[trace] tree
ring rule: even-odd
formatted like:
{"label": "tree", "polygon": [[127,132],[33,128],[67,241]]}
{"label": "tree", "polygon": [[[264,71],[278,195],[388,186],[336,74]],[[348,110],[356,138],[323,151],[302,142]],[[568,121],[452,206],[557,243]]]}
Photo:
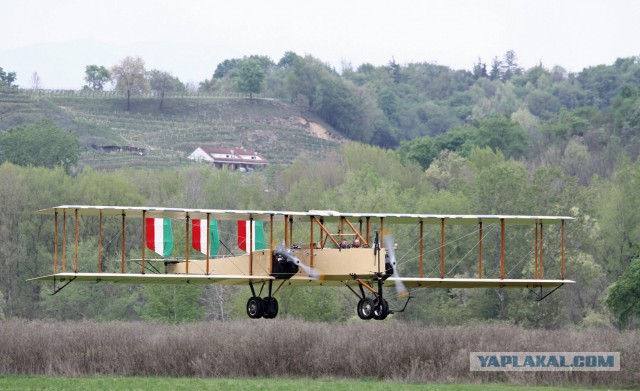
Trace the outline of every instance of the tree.
{"label": "tree", "polygon": [[4,71],[2,67],[0,67],[0,86],[4,86],[11,87],[12,83],[16,80],[16,73],[14,72],[10,72],[8,73]]}
{"label": "tree", "polygon": [[528,94],[526,101],[528,109],[532,114],[545,120],[550,118],[554,114],[555,114],[562,108],[560,100],[551,94],[547,92],[539,90],[535,90]]}
{"label": "tree", "polygon": [[215,71],[214,70],[213,78],[217,79],[221,79],[227,75],[239,65],[243,61],[240,59],[225,59],[222,63],[218,64]]}
{"label": "tree", "polygon": [[611,310],[618,318],[623,327],[633,316],[640,316],[640,259],[635,259],[617,282],[610,287],[606,303]]}
{"label": "tree", "polygon": [[504,56],[504,60],[502,64],[503,68],[501,74],[501,79],[504,81],[510,80],[512,77],[522,75],[522,68],[519,67],[517,61],[517,56],[513,50],[508,50]]}
{"label": "tree", "polygon": [[378,93],[377,102],[378,100],[378,107],[383,111],[389,122],[393,124],[397,124],[400,120],[400,109],[397,96],[392,90],[387,88],[383,88]]}
{"label": "tree", "polygon": [[197,91],[200,92],[211,92],[215,91],[218,87],[219,83],[215,78],[210,78],[212,79],[205,79],[204,81],[200,82],[199,83]]}
{"label": "tree", "polygon": [[459,177],[465,164],[465,159],[454,152],[447,150],[441,150],[437,159],[434,160],[425,172],[426,179],[438,189],[448,189],[453,179]]}
{"label": "tree", "polygon": [[301,57],[294,52],[292,51],[287,51],[279,61],[277,65],[282,68],[286,69],[290,69],[294,66],[296,62],[302,60],[302,57]]}
{"label": "tree", "polygon": [[142,290],[143,296],[145,300],[145,305],[140,307],[143,319],[148,320],[159,320],[174,323],[203,320],[205,315],[203,307],[198,301],[204,289],[203,285],[145,285]]}
{"label": "tree", "polygon": [[598,236],[599,242],[596,250],[600,255],[601,264],[606,265],[606,270],[611,280],[617,279],[624,271],[628,269],[633,260],[640,257],[640,195],[638,191],[640,187],[640,160],[634,163],[630,162],[628,158],[620,159],[619,166],[611,180],[604,183],[597,205],[598,224],[600,231]]}
{"label": "tree", "polygon": [[41,87],[41,80],[37,72],[34,72],[32,75],[31,82],[32,80],[32,89],[35,90],[39,90]]}
{"label": "tree", "polygon": [[519,124],[512,121],[508,118],[500,116],[494,116],[480,122],[478,126],[478,131],[476,135],[475,145],[482,147],[488,146],[494,150],[500,150],[508,157],[520,157],[525,151],[527,140],[525,132]]}
{"label": "tree", "polygon": [[400,83],[402,80],[401,70],[401,66],[399,64],[395,62],[395,58],[392,57],[392,59],[388,64],[388,69],[393,79],[396,84]]}
{"label": "tree", "polygon": [[61,165],[67,173],[78,162],[80,151],[76,135],[61,128],[50,120],[45,120],[27,125],[10,129],[0,137],[0,146],[6,160],[18,165],[27,166],[41,166],[51,168]]}
{"label": "tree", "polygon": [[408,141],[402,141],[396,151],[402,160],[414,160],[419,163],[422,168],[426,170],[434,159],[438,156],[438,151],[434,141],[428,136],[418,138]]}
{"label": "tree", "polygon": [[146,72],[143,60],[139,57],[133,57],[129,56],[124,59],[119,64],[112,67],[111,72],[116,80],[116,90],[122,92],[126,92],[127,96],[127,101],[126,110],[130,111],[130,96],[149,91],[149,82],[146,77]]}
{"label": "tree", "polygon": [[260,93],[262,88],[262,83],[265,77],[265,74],[259,62],[251,57],[247,59],[243,60],[239,67],[239,71],[235,83],[236,87],[240,92],[249,93],[251,99],[254,93]]}
{"label": "tree", "polygon": [[108,69],[103,66],[93,65],[87,65],[85,69],[85,80],[87,84],[85,87],[95,91],[102,91],[105,84],[111,81],[112,76]]}
{"label": "tree", "polygon": [[149,72],[149,79],[151,90],[152,91],[160,96],[161,100],[160,99],[159,110],[163,110],[163,103],[166,92],[174,91],[185,88],[178,78],[174,77],[169,73],[155,69]]}
{"label": "tree", "polygon": [[478,58],[478,62],[474,63],[473,70],[473,76],[475,80],[476,80],[483,77],[485,78],[489,76],[487,72],[487,70],[486,63],[482,62],[481,58]]}
{"label": "tree", "polygon": [[500,80],[502,76],[502,62],[497,58],[499,57],[494,57],[492,61],[491,68],[489,74],[490,81],[491,80]]}

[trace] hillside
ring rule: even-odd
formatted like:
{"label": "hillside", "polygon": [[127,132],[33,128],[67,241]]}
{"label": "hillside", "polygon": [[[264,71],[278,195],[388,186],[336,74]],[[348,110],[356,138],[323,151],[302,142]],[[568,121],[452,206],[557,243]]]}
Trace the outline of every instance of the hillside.
{"label": "hillside", "polygon": [[[100,93],[64,91],[20,91],[0,93],[0,130],[46,118],[50,119],[67,129],[77,131],[83,153],[80,160],[81,166],[106,169],[113,169],[124,166],[149,167],[167,167],[190,163],[184,159],[198,146],[251,148],[261,152],[273,165],[290,163],[301,154],[317,156],[335,148],[340,144],[338,135],[312,113],[281,101],[269,99],[249,99],[242,97],[224,97],[202,94],[187,94],[165,98],[163,111],[158,110],[158,99],[152,96],[141,97],[133,100],[130,113],[124,110],[124,98],[110,92]],[[144,156],[128,154],[102,152],[94,148],[102,145],[124,145],[147,149]]]}

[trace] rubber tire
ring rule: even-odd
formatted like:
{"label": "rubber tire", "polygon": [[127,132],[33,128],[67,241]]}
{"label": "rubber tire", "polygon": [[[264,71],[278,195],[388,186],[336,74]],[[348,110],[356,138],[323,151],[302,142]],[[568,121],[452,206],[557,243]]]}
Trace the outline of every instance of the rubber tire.
{"label": "rubber tire", "polygon": [[264,307],[262,298],[254,297],[249,298],[246,309],[247,311],[247,315],[252,319],[257,319],[262,317],[264,313]]}
{"label": "rubber tire", "polygon": [[389,306],[387,300],[383,298],[381,302],[377,299],[374,302],[373,320],[374,319],[378,320],[382,320],[386,319],[389,314]]}
{"label": "rubber tire", "polygon": [[273,298],[265,297],[261,300],[263,300],[263,306],[264,312],[263,317],[266,319],[272,319],[276,317],[278,313],[279,307],[277,300],[277,299]]}
{"label": "rubber tire", "polygon": [[359,300],[357,307],[357,313],[361,320],[368,320],[372,318],[374,311],[374,304],[373,299],[369,298],[370,297],[366,297]]}

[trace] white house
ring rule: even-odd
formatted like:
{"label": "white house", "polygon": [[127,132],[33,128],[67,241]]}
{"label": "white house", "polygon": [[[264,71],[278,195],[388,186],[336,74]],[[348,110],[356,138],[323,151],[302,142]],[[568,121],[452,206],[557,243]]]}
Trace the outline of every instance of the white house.
{"label": "white house", "polygon": [[227,168],[233,170],[249,171],[260,170],[268,165],[268,160],[256,152],[257,151],[242,148],[238,149],[218,148],[198,147],[195,151],[190,154],[188,158],[200,162],[206,162],[211,164],[217,168]]}

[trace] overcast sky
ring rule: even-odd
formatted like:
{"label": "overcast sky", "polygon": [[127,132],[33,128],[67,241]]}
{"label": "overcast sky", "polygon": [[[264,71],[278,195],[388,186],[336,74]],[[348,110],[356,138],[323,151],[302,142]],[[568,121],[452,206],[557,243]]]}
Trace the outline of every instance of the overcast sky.
{"label": "overcast sky", "polygon": [[277,62],[286,51],[312,55],[340,69],[343,63],[351,63],[354,67],[367,62],[376,65],[386,64],[394,57],[397,63],[428,62],[449,66],[455,69],[470,69],[480,56],[486,62],[510,49],[515,50],[521,65],[527,68],[541,62],[548,67],[559,65],[572,72],[600,64],[612,64],[616,58],[640,55],[640,1],[611,0],[603,1],[581,0],[445,0],[341,1],[269,0],[233,0],[229,1],[193,0],[21,0],[5,2],[0,8],[0,68],[18,73],[18,82],[23,87],[31,87],[31,74],[38,72],[44,88],[81,88],[85,65],[96,64],[110,67],[127,55],[140,55],[146,62],[147,69],[157,68],[171,72],[185,82],[198,82],[210,77],[218,63],[226,59],[254,54],[267,55]]}

